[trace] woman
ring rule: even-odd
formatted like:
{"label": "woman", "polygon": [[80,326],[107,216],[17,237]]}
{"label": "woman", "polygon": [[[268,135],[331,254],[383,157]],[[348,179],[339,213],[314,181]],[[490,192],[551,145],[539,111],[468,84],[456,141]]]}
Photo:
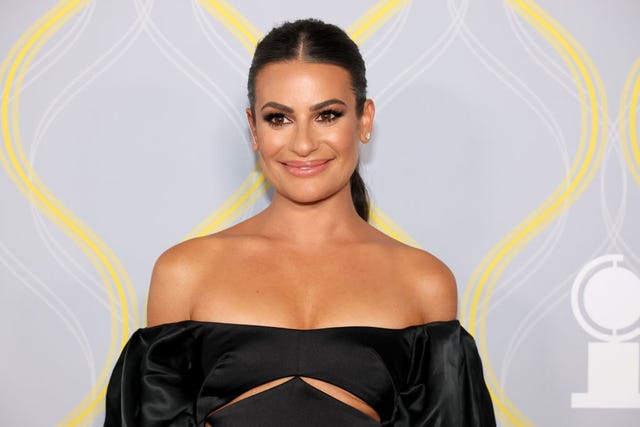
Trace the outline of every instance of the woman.
{"label": "woman", "polygon": [[302,20],[276,27],[258,44],[249,73],[247,118],[261,167],[274,189],[273,202],[262,213],[217,234],[184,242],[168,250],[156,261],[148,299],[148,327],[135,333],[121,355],[108,388],[106,425],[145,426],[419,426],[495,426],[493,413],[473,339],[455,321],[457,298],[455,280],[446,266],[430,254],[395,241],[369,225],[366,190],[357,170],[359,145],[370,141],[375,110],[373,102],[366,98],[365,65],[356,45],[337,27],[314,20]]}

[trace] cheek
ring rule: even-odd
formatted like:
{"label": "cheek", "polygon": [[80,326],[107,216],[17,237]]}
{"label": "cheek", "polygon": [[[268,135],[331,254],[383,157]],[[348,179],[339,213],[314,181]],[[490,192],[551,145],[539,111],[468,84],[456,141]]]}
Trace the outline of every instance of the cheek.
{"label": "cheek", "polygon": [[359,149],[359,134],[350,126],[346,126],[343,128],[336,128],[332,133],[330,138],[335,150],[345,154],[357,157]]}
{"label": "cheek", "polygon": [[287,143],[287,131],[275,131],[267,126],[263,126],[256,129],[257,145],[256,145],[258,153],[264,157],[268,157],[280,151]]}
{"label": "cheek", "polygon": [[346,122],[346,121],[335,126],[325,127],[319,127],[317,130],[319,136],[334,145],[345,148],[350,146],[357,142],[358,134],[356,127],[350,122]]}

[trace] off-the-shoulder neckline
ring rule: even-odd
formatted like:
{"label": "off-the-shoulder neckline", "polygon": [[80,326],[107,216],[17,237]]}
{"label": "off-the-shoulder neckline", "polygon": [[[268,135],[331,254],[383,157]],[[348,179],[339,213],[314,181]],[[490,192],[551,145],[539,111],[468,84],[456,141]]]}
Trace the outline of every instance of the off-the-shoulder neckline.
{"label": "off-the-shoulder neckline", "polygon": [[185,320],[174,322],[161,324],[143,328],[141,329],[152,329],[166,327],[186,325],[201,325],[215,327],[231,327],[251,329],[265,329],[296,332],[316,332],[346,330],[374,330],[391,333],[395,332],[397,333],[409,331],[416,329],[434,327],[438,325],[445,325],[456,326],[460,324],[458,319],[443,321],[433,321],[422,324],[410,325],[405,327],[397,328],[384,327],[369,325],[349,325],[333,326],[305,329],[271,325],[249,324],[216,321],[196,320]]}

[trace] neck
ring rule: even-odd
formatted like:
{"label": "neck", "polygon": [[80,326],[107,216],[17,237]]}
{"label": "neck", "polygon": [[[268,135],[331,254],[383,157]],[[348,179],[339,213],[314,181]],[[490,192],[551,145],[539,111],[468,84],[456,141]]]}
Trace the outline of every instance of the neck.
{"label": "neck", "polygon": [[357,239],[360,231],[367,225],[358,215],[352,202],[350,192],[343,192],[323,201],[307,204],[296,203],[276,193],[270,206],[260,214],[264,235],[289,243],[310,244],[337,243]]}

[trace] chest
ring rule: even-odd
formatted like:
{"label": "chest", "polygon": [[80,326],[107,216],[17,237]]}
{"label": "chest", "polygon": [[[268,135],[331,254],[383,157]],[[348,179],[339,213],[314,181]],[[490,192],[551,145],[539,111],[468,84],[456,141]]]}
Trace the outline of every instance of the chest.
{"label": "chest", "polygon": [[209,277],[203,278],[192,314],[193,318],[237,323],[266,324],[307,328],[351,324],[368,324],[389,327],[400,327],[421,321],[415,314],[419,309],[406,290],[405,280],[390,260],[368,254],[349,254],[341,251],[318,254],[302,254],[284,251],[267,254],[245,251],[240,256],[232,257],[223,264],[219,265]]}

